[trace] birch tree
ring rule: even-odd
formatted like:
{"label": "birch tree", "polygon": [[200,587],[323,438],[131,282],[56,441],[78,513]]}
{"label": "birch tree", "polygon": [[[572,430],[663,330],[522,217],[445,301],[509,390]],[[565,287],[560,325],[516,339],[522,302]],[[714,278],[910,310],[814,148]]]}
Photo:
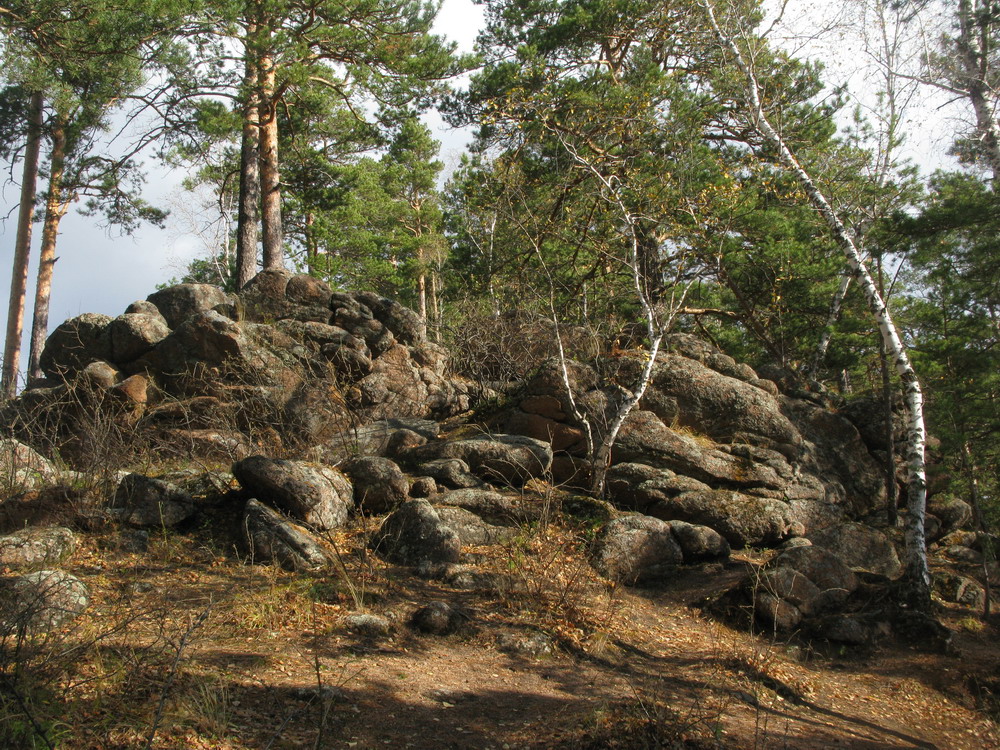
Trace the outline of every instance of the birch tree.
{"label": "birch tree", "polygon": [[823,218],[858,282],[876,322],[886,349],[902,382],[908,415],[908,433],[906,449],[908,470],[908,512],[906,534],[906,575],[919,589],[919,599],[929,606],[930,576],[927,560],[924,527],[927,493],[925,455],[926,434],[924,422],[922,389],[892,317],[854,239],[824,193],[796,157],[779,131],[775,128],[763,104],[756,70],[753,65],[754,39],[749,35],[731,31],[723,25],[735,23],[734,18],[724,18],[720,24],[712,0],[700,0],[709,25],[725,53],[742,77],[742,102],[747,122],[761,137],[764,145],[776,152],[781,162],[795,177],[811,205]]}

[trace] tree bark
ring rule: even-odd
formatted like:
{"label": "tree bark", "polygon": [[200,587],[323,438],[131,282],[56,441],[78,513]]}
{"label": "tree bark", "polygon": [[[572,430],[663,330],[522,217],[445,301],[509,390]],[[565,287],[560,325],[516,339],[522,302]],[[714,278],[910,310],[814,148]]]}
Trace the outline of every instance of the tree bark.
{"label": "tree bark", "polygon": [[926,508],[926,475],[925,454],[926,434],[923,415],[923,395],[919,382],[888,309],[853,239],[825,196],[800,164],[764,112],[756,76],[733,39],[724,33],[717,22],[711,0],[701,0],[712,29],[720,43],[730,54],[746,80],[750,124],[765,141],[777,152],[782,163],[794,176],[815,210],[823,217],[858,281],[876,321],[887,351],[902,381],[908,413],[907,461],[909,470],[908,483],[908,515],[905,535],[906,557],[906,576],[915,587],[916,601],[926,607],[930,606],[930,573],[927,560],[924,528]]}
{"label": "tree bark", "polygon": [[[239,202],[237,226],[236,272],[235,287],[238,292],[253,278],[257,271],[259,206],[261,191],[259,171],[260,153],[260,139],[258,89],[258,75],[254,53],[248,43],[245,55],[244,93],[248,100],[244,104],[240,164]],[[253,40],[257,30],[251,24],[247,31],[248,40]]]}
{"label": "tree bark", "polygon": [[63,200],[63,181],[66,152],[66,122],[64,117],[57,115],[51,133],[52,144],[49,183],[41,243],[40,256],[36,285],[28,370],[28,380],[44,377],[40,364],[40,358],[47,336],[50,297],[54,265],[57,259],[55,255],[59,224],[69,204]]}
{"label": "tree bark", "polygon": [[839,284],[831,303],[828,315],[823,331],[812,360],[809,365],[808,376],[816,378],[826,356],[838,320],[853,276],[848,273],[844,273]]}
{"label": "tree bark", "polygon": [[17,229],[15,242],[2,375],[0,382],[3,398],[13,398],[16,394],[18,373],[20,361],[31,240],[37,184],[43,112],[43,95],[39,92],[31,96],[27,141],[25,150]]}
{"label": "tree bark", "polygon": [[[958,7],[959,35],[956,41],[965,80],[963,84],[976,118],[976,126],[981,138],[987,161],[993,174],[994,185],[1000,178],[1000,138],[992,108],[987,100],[989,65],[988,49],[983,48],[989,35],[983,26],[990,23],[991,14],[985,9],[974,8],[971,0],[959,0]],[[980,43],[978,50],[975,41],[978,35]]]}
{"label": "tree bark", "polygon": [[278,137],[275,61],[270,54],[263,54],[260,58],[258,74],[260,82],[259,115],[260,141],[260,169],[261,215],[263,250],[263,266],[265,270],[284,268]]}

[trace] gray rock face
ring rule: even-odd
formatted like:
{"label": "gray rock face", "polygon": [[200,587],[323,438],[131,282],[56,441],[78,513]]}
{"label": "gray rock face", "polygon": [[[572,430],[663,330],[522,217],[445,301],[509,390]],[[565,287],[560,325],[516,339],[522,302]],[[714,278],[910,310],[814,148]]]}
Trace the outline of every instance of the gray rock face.
{"label": "gray rock face", "polygon": [[147,353],[160,341],[169,335],[170,330],[162,318],[138,313],[127,313],[112,320],[107,329],[110,340],[110,353],[113,361],[122,364],[130,362]]}
{"label": "gray rock face", "polygon": [[528,522],[539,519],[540,509],[536,506],[493,491],[469,488],[445,492],[434,498],[439,505],[462,508],[476,514],[478,516],[501,525]]}
{"label": "gray rock face", "polygon": [[928,502],[927,510],[941,521],[941,534],[946,534],[965,526],[971,522],[973,515],[971,505],[953,496],[945,495],[934,495]]}
{"label": "gray rock face", "polygon": [[71,530],[63,527],[48,527],[46,528],[28,528],[6,536],[0,536],[0,566],[15,568],[52,565],[61,562],[75,551],[78,545],[77,538]]}
{"label": "gray rock face", "polygon": [[448,458],[457,458],[463,460],[474,474],[485,480],[517,487],[524,485],[530,479],[545,476],[551,468],[552,458],[551,446],[544,442],[523,436],[509,435],[485,435],[466,439],[437,443],[432,443],[413,449],[411,455],[419,461],[429,461]]}
{"label": "gray rock face", "polygon": [[147,301],[153,304],[164,318],[169,328],[175,329],[193,315],[230,302],[229,296],[221,288],[205,284],[179,284],[155,292],[147,297]]}
{"label": "gray rock face", "polygon": [[591,555],[592,562],[596,570],[606,577],[626,584],[661,579],[669,575],[675,567],[683,562],[683,553],[668,524],[651,517],[636,514],[623,516],[610,522],[600,532],[595,540]]}
{"label": "gray rock face", "polygon": [[425,441],[436,438],[440,431],[440,425],[437,421],[422,419],[387,419],[375,421],[371,424],[342,431],[332,436],[319,447],[319,451],[325,460],[332,463],[359,456],[377,456],[394,457],[391,448],[395,435],[402,431],[412,432],[421,436]]}
{"label": "gray rock face", "polygon": [[391,561],[408,565],[418,565],[424,562],[439,563],[458,562],[461,550],[461,541],[457,533],[445,524],[427,500],[409,500],[388,516],[369,544],[374,550]]}
{"label": "gray rock face", "polygon": [[251,498],[245,506],[243,527],[247,549],[252,559],[262,561],[273,561],[288,571],[314,571],[322,569],[328,565],[330,560],[325,548],[308,532],[256,500]]}
{"label": "gray rock face", "polygon": [[957,603],[979,610],[983,608],[986,596],[984,587],[973,579],[946,571],[936,572],[933,581],[933,587],[936,594],[946,601]]}
{"label": "gray rock face", "polygon": [[728,558],[730,554],[730,545],[724,537],[714,530],[706,526],[692,524],[677,520],[669,521],[670,529],[682,549],[684,562],[689,563],[713,560],[719,560]]}
{"label": "gray rock face", "polygon": [[342,474],[331,468],[302,462],[268,458],[261,456],[252,456],[233,464],[232,472],[243,487],[260,501],[272,504],[313,527],[322,530],[334,528],[344,524],[353,505],[353,491],[350,483]]}
{"label": "gray rock face", "polygon": [[40,357],[40,364],[43,371],[47,376],[58,378],[75,374],[95,360],[111,360],[110,338],[107,333],[107,328],[111,321],[109,316],[90,313],[86,313],[70,319],[58,326],[48,338]]}
{"label": "gray rock face", "polygon": [[142,528],[153,528],[172,527],[192,517],[196,510],[194,501],[190,494],[175,485],[165,481],[134,473],[126,476],[119,485],[114,496],[114,507],[118,509],[124,521],[134,526]]}
{"label": "gray rock face", "polygon": [[458,535],[463,545],[476,546],[485,546],[498,544],[508,540],[517,532],[512,528],[494,525],[489,523],[474,513],[462,507],[436,507],[437,515],[441,521]]}
{"label": "gray rock face", "polygon": [[7,494],[27,490],[52,483],[56,478],[56,471],[51,463],[31,447],[13,439],[8,438],[0,440],[0,489]]}
{"label": "gray rock face", "polygon": [[344,463],[344,471],[350,478],[353,484],[355,504],[366,512],[372,514],[380,514],[388,512],[402,504],[408,497],[409,485],[406,477],[397,464],[388,458],[374,457],[363,457]]}
{"label": "gray rock face", "polygon": [[810,539],[814,544],[833,552],[853,569],[865,571],[896,579],[904,570],[894,547],[884,534],[877,530],[859,523],[846,523],[817,531],[810,534]]}
{"label": "gray rock face", "polygon": [[88,588],[77,578],[67,572],[56,570],[42,570],[33,573],[6,579],[1,582],[3,606],[0,610],[0,620],[7,629],[24,629],[30,633],[47,632],[74,620],[86,609],[90,600]]}
{"label": "gray rock face", "polygon": [[452,489],[459,489],[474,488],[479,489],[486,488],[488,485],[473,474],[465,461],[457,458],[446,458],[421,463],[418,467],[418,471],[422,474],[432,478],[439,484]]}

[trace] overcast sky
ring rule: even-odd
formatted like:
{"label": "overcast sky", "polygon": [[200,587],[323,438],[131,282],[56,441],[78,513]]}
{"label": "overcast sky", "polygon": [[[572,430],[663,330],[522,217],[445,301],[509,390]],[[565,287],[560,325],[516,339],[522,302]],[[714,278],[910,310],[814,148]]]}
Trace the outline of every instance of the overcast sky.
{"label": "overcast sky", "polygon": [[[62,222],[51,300],[50,329],[66,319],[88,311],[116,316],[133,301],[150,295],[158,284],[179,275],[189,260],[206,254],[205,242],[192,234],[191,209],[199,200],[180,189],[183,171],[167,171],[148,159],[150,173],[145,198],[155,205],[174,211],[166,229],[144,226],[132,236],[116,236],[96,225],[95,220],[81,217],[72,208]],[[914,134],[909,150],[916,160],[938,167],[952,128],[932,97],[913,113],[924,124],[909,129]],[[483,9],[468,0],[445,0],[435,29],[458,43],[462,51],[470,50],[483,18]],[[19,185],[7,184],[0,193],[7,220],[0,225],[0,292],[3,296],[0,321],[5,325]],[[820,54],[832,63],[832,78],[843,77],[863,56],[860,41],[828,36],[822,44],[804,46],[799,53]],[[468,133],[451,131],[433,114],[430,119],[443,146],[441,158],[449,169],[454,167],[468,139]],[[25,358],[36,267],[30,269],[28,305],[25,327]],[[36,258],[41,226],[35,224],[32,258]],[[804,18],[811,19],[814,11],[806,10]],[[811,5],[806,0],[799,7]]]}

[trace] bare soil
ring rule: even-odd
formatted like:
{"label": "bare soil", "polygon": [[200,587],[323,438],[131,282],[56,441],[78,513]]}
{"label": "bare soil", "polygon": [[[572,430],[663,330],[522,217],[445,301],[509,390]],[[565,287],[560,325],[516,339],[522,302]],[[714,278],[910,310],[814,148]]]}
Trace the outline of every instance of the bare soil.
{"label": "bare soil", "polygon": [[[695,604],[737,581],[750,558],[682,570],[673,581],[650,588],[614,588],[594,575],[580,551],[586,530],[556,524],[531,530],[504,547],[466,551],[493,584],[475,592],[420,578],[409,569],[390,566],[363,551],[364,529],[358,528],[332,539],[341,555],[341,570],[322,575],[291,574],[241,560],[204,529],[155,536],[147,553],[120,551],[117,531],[89,536],[67,569],[82,578],[95,594],[86,617],[21,655],[34,678],[36,718],[51,746],[70,748],[603,748],[1000,748],[988,686],[1000,684],[1000,658],[994,625],[980,625],[971,611],[941,607],[941,619],[955,631],[957,655],[936,654],[890,639],[866,650],[841,649],[739,631],[704,614]],[[449,636],[421,635],[407,625],[414,609],[433,600],[445,600],[466,612],[465,625]],[[371,637],[349,631],[346,616],[360,610],[388,618],[390,633]]]}

